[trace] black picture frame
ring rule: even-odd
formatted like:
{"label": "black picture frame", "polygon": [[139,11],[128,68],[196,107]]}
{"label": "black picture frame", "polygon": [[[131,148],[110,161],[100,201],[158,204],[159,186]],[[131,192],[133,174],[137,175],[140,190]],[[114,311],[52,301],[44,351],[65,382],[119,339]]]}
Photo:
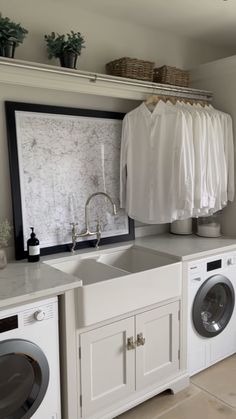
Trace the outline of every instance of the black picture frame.
{"label": "black picture frame", "polygon": [[[122,120],[124,116],[124,113],[77,108],[66,107],[20,102],[5,101],[6,121],[9,157],[11,184],[14,229],[15,251],[16,260],[26,259],[27,253],[24,248],[23,222],[21,189],[20,184],[20,173],[17,142],[17,131],[15,113],[16,111],[44,113],[51,114],[63,115],[82,116],[96,118],[117,119]],[[101,238],[100,245],[113,244],[113,243],[129,241],[135,239],[134,221],[127,216],[128,220],[128,233],[126,234],[112,236]],[[54,246],[44,247],[40,249],[42,255],[48,255],[57,253],[70,251],[72,243],[67,243]],[[81,241],[77,243],[76,250],[96,245],[95,244],[96,240],[90,240],[88,241]]]}

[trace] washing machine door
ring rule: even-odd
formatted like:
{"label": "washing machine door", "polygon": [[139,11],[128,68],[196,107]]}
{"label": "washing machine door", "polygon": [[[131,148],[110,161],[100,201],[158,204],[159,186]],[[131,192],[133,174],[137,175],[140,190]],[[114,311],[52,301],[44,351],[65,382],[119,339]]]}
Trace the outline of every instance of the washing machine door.
{"label": "washing machine door", "polygon": [[214,275],[204,282],[196,294],[193,305],[192,314],[193,323],[196,330],[201,336],[208,337],[214,337],[222,332],[229,322],[234,309],[235,297],[234,289],[229,279],[222,275]]}
{"label": "washing machine door", "polygon": [[46,393],[49,381],[49,366],[46,357],[40,348],[35,344],[25,340],[17,339],[13,339],[0,342],[0,419],[29,419],[36,412]]}

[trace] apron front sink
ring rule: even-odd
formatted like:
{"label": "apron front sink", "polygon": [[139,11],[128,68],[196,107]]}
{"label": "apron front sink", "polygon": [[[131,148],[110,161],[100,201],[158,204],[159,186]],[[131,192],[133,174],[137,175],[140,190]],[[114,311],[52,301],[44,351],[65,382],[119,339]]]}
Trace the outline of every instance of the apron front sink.
{"label": "apron front sink", "polygon": [[106,250],[100,250],[93,253],[77,254],[66,258],[47,261],[51,266],[64,272],[77,277],[82,280],[82,286],[76,290],[76,300],[78,316],[78,323],[79,327],[83,327],[100,322],[125,313],[170,299],[181,295],[181,262],[177,262],[175,258],[159,254],[159,252],[137,246],[122,246]]}

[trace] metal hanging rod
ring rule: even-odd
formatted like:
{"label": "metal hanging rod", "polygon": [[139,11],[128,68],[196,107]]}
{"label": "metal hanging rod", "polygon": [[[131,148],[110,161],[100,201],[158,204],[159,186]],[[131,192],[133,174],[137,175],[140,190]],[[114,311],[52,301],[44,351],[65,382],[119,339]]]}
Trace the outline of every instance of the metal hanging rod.
{"label": "metal hanging rod", "polygon": [[134,81],[130,79],[125,79],[127,78],[122,79],[118,77],[112,76],[105,76],[98,74],[97,76],[96,73],[90,81],[96,82],[97,80],[99,81],[110,82],[118,84],[126,85],[130,86],[147,88],[148,89],[152,89],[153,94],[157,94],[164,95],[184,97],[211,100],[213,96],[212,92],[190,88],[187,88],[169,85],[165,85],[158,83],[150,82]]}
{"label": "metal hanging rod", "polygon": [[128,86],[147,89],[147,94],[167,95],[192,99],[196,99],[210,101],[213,95],[212,92],[198,89],[181,87],[137,80],[130,79],[96,73],[92,73],[88,72],[65,68],[59,68],[55,66],[19,60],[6,59],[1,57],[0,61],[0,65],[15,67],[31,70],[38,70],[47,73],[66,75],[77,78],[86,79],[95,84],[97,82],[112,83],[115,85],[119,85]]}

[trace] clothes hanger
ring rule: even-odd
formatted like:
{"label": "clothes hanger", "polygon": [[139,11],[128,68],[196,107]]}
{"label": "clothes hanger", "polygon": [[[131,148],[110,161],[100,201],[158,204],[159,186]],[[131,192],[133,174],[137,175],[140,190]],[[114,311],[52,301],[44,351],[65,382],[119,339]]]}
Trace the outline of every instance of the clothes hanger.
{"label": "clothes hanger", "polygon": [[156,95],[152,95],[150,96],[146,99],[145,103],[147,106],[152,105],[153,105],[157,104],[160,100],[164,100],[164,97],[166,96],[161,97],[163,96]]}
{"label": "clothes hanger", "polygon": [[156,106],[159,101],[163,101],[165,102],[167,101],[166,96],[158,95],[151,95],[151,96],[147,98],[145,102],[144,102],[146,106],[149,110],[149,111],[153,112]]}
{"label": "clothes hanger", "polygon": [[179,99],[178,97],[169,95],[152,95],[146,99],[145,104],[148,107],[152,105],[152,106],[156,105],[159,101],[168,102],[166,101],[170,101],[174,106]]}
{"label": "clothes hanger", "polygon": [[199,104],[203,107],[204,107],[209,104],[208,103],[208,102],[204,100],[193,99],[181,97],[164,95],[152,95],[148,97],[145,102],[144,102],[147,107],[152,106],[150,105],[154,106],[160,101],[166,102],[168,101],[172,103],[174,106],[177,102],[177,101],[192,105],[195,104]]}
{"label": "clothes hanger", "polygon": [[168,102],[169,100],[174,106],[176,104],[179,98],[174,96],[169,96],[168,98]]}

